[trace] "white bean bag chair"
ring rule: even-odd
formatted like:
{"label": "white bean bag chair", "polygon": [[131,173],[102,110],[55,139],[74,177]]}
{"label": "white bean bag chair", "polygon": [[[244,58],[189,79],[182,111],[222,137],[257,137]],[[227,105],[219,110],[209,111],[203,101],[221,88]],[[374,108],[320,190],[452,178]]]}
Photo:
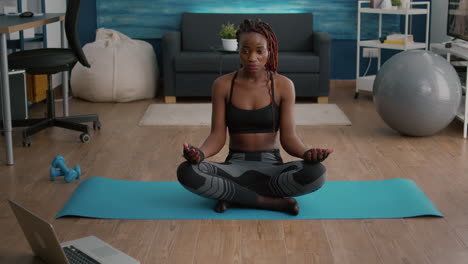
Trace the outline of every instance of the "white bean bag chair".
{"label": "white bean bag chair", "polygon": [[132,39],[121,33],[110,29],[101,28],[97,30],[95,42],[87,44],[82,48],[91,66],[87,68],[78,63],[73,68],[71,76],[71,89],[74,96],[93,102],[126,102],[154,97],[157,89],[157,82],[159,71],[155,53],[151,44],[144,41]]}

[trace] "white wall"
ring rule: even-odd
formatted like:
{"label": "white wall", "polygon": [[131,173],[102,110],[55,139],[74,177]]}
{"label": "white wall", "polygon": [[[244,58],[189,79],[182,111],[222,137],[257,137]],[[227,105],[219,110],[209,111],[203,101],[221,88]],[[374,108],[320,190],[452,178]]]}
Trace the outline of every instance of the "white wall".
{"label": "white wall", "polygon": [[[47,43],[49,48],[61,47],[61,35],[60,22],[49,24],[47,26]],[[64,13],[66,10],[66,0],[46,0],[45,3],[47,13]],[[56,74],[53,76],[52,85],[55,87],[62,83],[62,74]]]}
{"label": "white wall", "polygon": [[[48,47],[52,48],[61,46],[60,33],[60,23],[56,22],[58,23],[48,24],[47,27],[47,35]],[[66,1],[64,0],[46,0],[45,2],[46,8],[46,12],[49,13],[64,13],[66,10]]]}
{"label": "white wall", "polygon": [[[17,0],[0,0],[0,11],[1,11],[0,13],[3,13],[3,7],[7,6],[10,7],[16,7],[17,5]],[[22,6],[24,7],[26,3],[26,0],[22,0]],[[23,10],[25,10],[24,8]]]}
{"label": "white wall", "polygon": [[452,38],[446,35],[447,16],[448,4],[448,0],[432,0],[431,3],[432,7],[431,8],[431,16],[430,43],[438,43],[448,41]]}

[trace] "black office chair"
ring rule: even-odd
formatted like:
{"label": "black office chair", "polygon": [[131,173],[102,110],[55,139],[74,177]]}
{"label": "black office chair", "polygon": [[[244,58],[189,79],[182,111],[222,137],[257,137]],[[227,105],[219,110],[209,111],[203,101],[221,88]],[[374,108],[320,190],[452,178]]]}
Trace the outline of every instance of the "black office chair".
{"label": "black office chair", "polygon": [[88,142],[90,139],[88,125],[80,124],[86,122],[93,122],[93,129],[99,129],[101,126],[98,115],[87,115],[60,117],[55,117],[55,109],[54,94],[51,75],[57,73],[65,71],[70,72],[75,64],[79,62],[86,67],[90,67],[81,47],[78,32],[78,21],[80,5],[80,0],[69,0],[65,16],[65,30],[67,39],[71,48],[45,48],[21,51],[13,53],[8,56],[9,66],[10,69],[23,69],[30,74],[48,74],[47,105],[47,117],[39,119],[13,120],[11,124],[15,127],[28,127],[23,130],[23,146],[31,146],[30,136],[46,128],[55,126],[82,132],[80,138],[82,142]]}

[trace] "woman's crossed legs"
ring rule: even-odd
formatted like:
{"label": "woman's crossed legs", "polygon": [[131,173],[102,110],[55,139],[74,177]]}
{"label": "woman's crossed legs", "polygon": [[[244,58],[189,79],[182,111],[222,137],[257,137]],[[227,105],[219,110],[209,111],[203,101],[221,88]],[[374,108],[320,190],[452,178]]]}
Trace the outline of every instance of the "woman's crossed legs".
{"label": "woman's crossed legs", "polygon": [[245,153],[238,153],[230,154],[224,163],[204,161],[196,165],[185,162],[178,167],[177,174],[179,182],[188,190],[198,195],[219,201],[215,208],[216,212],[224,212],[229,206],[240,206],[287,212],[294,215],[298,214],[299,208],[295,199],[286,197],[298,196],[310,193],[318,189],[325,183],[326,175],[326,168],[320,163],[310,164],[303,161],[297,161],[282,163],[281,159],[278,154],[262,153],[258,156]]}

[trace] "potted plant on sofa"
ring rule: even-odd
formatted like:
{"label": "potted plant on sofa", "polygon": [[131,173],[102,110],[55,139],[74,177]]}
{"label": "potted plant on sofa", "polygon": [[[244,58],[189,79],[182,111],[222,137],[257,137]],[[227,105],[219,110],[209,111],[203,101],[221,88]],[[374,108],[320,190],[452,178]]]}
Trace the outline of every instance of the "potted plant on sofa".
{"label": "potted plant on sofa", "polygon": [[235,27],[233,23],[229,23],[223,24],[221,25],[221,29],[219,33],[220,38],[221,37],[224,50],[231,51],[236,51],[238,43],[237,45],[236,33],[237,29]]}

